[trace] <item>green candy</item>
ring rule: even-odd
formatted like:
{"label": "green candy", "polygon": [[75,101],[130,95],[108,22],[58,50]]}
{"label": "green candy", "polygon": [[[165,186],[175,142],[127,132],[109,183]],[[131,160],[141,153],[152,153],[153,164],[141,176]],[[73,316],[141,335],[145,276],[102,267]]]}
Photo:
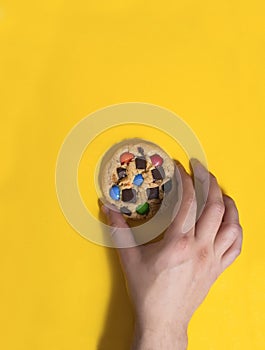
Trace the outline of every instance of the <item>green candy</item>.
{"label": "green candy", "polygon": [[149,212],[149,205],[146,201],[144,204],[139,204],[141,205],[137,206],[136,211],[138,214],[143,215]]}

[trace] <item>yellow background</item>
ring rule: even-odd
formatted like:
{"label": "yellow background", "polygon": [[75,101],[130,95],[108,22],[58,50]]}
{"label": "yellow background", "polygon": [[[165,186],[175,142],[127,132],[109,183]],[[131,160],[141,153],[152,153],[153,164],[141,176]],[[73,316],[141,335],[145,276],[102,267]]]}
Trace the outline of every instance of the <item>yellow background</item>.
{"label": "yellow background", "polygon": [[189,349],[264,349],[264,231],[265,159],[264,155],[265,75],[265,32],[264,21],[265,9],[263,0],[184,1],[130,0],[68,1],[59,0],[33,1],[0,1],[0,26],[1,206],[0,210],[1,224],[0,265],[1,269],[0,348],[8,350],[128,349],[133,325],[132,309],[127,298],[122,275],[115,251],[91,243],[80,236],[68,225],[58,206],[54,185],[55,163],[60,146],[65,136],[75,124],[91,112],[111,104],[132,101],[148,102],[168,108],[182,117],[192,128],[200,140],[206,153],[210,170],[215,173],[223,187],[237,202],[244,231],[244,241],[242,255],[217,281],[204,303],[195,314],[189,329]]}

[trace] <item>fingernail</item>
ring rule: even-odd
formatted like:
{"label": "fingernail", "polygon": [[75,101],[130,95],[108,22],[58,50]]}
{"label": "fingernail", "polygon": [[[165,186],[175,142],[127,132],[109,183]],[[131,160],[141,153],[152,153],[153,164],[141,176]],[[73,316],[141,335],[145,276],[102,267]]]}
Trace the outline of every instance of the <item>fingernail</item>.
{"label": "fingernail", "polygon": [[199,160],[195,158],[191,158],[190,161],[190,162],[193,166],[197,166],[201,164]]}
{"label": "fingernail", "polygon": [[200,180],[203,181],[205,177],[208,173],[208,171],[204,165],[197,159],[195,158],[191,158],[190,161],[192,168],[194,172],[194,176]]}
{"label": "fingernail", "polygon": [[205,171],[206,169],[202,163],[197,159],[196,158],[192,158],[191,157],[190,162],[193,168],[197,170],[197,169],[200,170],[200,169]]}

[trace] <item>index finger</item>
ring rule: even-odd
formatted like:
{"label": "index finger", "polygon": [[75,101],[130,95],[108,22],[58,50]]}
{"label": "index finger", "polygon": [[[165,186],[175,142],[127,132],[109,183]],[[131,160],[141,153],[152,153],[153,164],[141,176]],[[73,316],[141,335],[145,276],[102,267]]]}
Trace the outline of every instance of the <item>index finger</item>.
{"label": "index finger", "polygon": [[[196,159],[192,159],[191,163],[193,167],[194,175],[202,183],[205,206],[204,207],[201,215],[198,220],[196,224],[196,229],[195,236],[199,239],[205,241],[209,241],[209,240],[213,242],[216,235],[221,224],[225,209],[225,206],[223,200],[222,192],[217,181],[216,177],[211,173]],[[208,186],[209,187],[208,196],[207,194]]]}
{"label": "index finger", "polygon": [[194,236],[194,229],[196,218],[196,212],[197,206],[194,188],[191,176],[188,174],[182,164],[177,162],[176,174],[177,182],[179,187],[177,193],[178,191],[178,196],[176,206],[173,215],[174,217],[164,236],[167,241],[177,240],[184,235]]}

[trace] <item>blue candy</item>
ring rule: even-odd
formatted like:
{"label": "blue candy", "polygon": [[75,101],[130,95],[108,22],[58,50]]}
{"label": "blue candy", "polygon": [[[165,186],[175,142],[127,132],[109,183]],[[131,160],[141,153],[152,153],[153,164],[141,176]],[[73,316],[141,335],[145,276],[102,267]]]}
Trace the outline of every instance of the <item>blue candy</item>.
{"label": "blue candy", "polygon": [[117,185],[113,185],[110,189],[109,191],[110,197],[114,200],[118,201],[120,198],[120,190],[118,186]]}
{"label": "blue candy", "polygon": [[140,186],[143,182],[144,180],[142,175],[141,174],[137,174],[134,178],[133,183],[134,184],[137,186]]}

